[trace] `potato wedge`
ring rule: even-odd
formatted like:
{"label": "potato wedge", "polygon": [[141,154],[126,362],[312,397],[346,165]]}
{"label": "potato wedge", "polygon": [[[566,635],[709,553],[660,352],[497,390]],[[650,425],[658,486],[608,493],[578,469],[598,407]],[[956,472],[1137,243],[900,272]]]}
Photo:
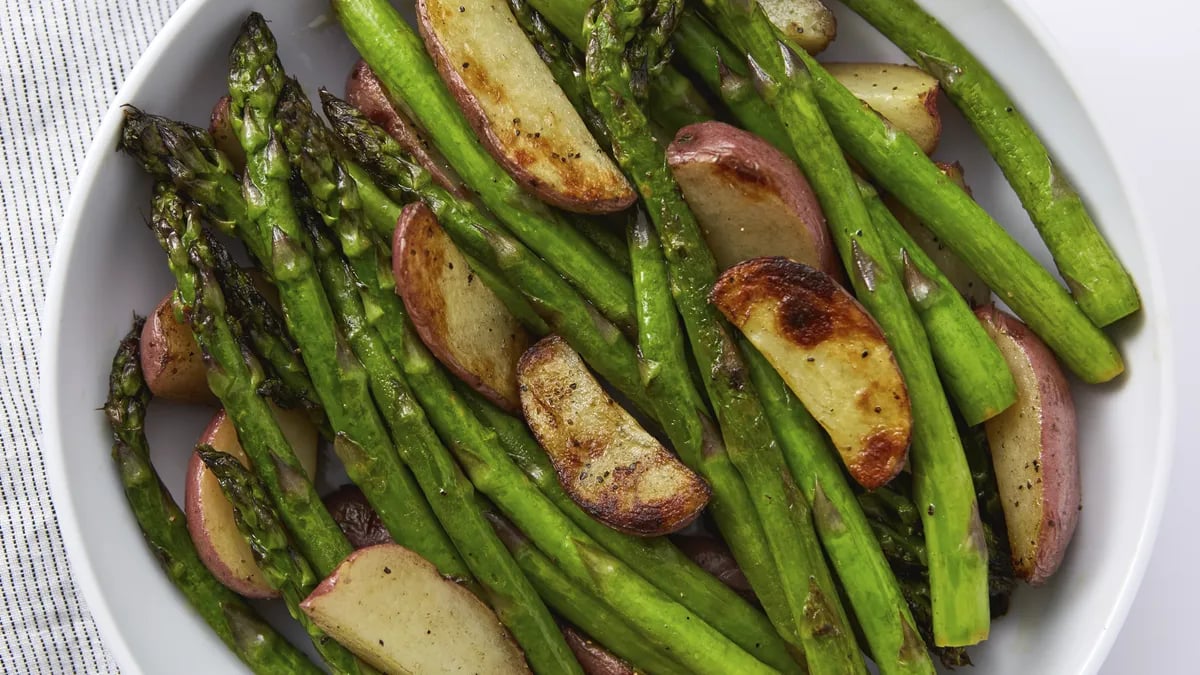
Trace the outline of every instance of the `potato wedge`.
{"label": "potato wedge", "polygon": [[1080,508],[1081,490],[1078,463],[1076,414],[1067,379],[1050,349],[1019,320],[990,304],[975,311],[1007,361],[1017,385],[1017,400],[1013,406],[984,423],[1008,532],[1014,570],[1019,577],[1034,585],[1045,582],[1061,564],[1076,526]]}
{"label": "potato wedge", "polygon": [[881,63],[827,63],[826,67],[829,72],[861,100],[915,140],[926,154],[931,154],[936,150],[941,136],[942,124],[938,107],[940,87],[937,80],[915,66]]}
{"label": "potato wedge", "polygon": [[154,396],[174,401],[215,405],[219,403],[209,388],[203,356],[189,325],[176,320],[172,303],[173,291],[159,303],[144,324],[140,340],[140,360],[147,384]]}
{"label": "potato wedge", "polygon": [[[202,561],[218,580],[235,592],[251,598],[271,598],[277,595],[255,562],[250,548],[237,527],[232,506],[222,491],[216,478],[194,451],[186,469],[184,507],[189,532]],[[315,477],[319,437],[317,430],[304,413],[298,410],[284,410],[272,406],[277,420],[307,474]],[[236,457],[244,466],[249,466],[249,460],[240,444],[233,424],[222,408],[212,419],[198,442]]]}
{"label": "potato wedge", "polygon": [[502,675],[530,673],[523,654],[491,609],[466,589],[442,577],[431,563],[412,551],[395,544],[384,544],[356,550],[301,603],[301,608],[317,626],[373,666],[387,673],[452,674],[473,673]]}
{"label": "potato wedge", "polygon": [[597,643],[593,641],[577,629],[569,625],[561,625],[561,629],[568,646],[572,651],[586,675],[635,675],[635,670],[627,663]]}
{"label": "potato wedge", "polygon": [[353,484],[346,484],[321,499],[328,511],[355,549],[381,544],[394,542],[391,535],[377,513],[357,486]]}
{"label": "potato wedge", "polygon": [[513,413],[520,412],[520,399],[517,389],[517,363],[532,341],[527,331],[502,302],[471,270],[466,260],[426,206],[417,201],[404,207],[393,241],[393,265],[397,289],[421,338],[439,360],[468,385],[498,405]]}
{"label": "potato wedge", "polygon": [[770,21],[796,44],[811,54],[815,54],[825,49],[835,39],[837,32],[837,20],[833,12],[820,0],[759,0]]}
{"label": "potato wedge", "polygon": [[616,165],[600,147],[511,14],[505,0],[483,0],[465,5],[458,0],[417,0],[417,17],[420,33],[442,77],[487,151],[525,188],[544,201],[570,211],[595,214],[622,211],[633,203],[637,194]]}
{"label": "potato wedge", "polygon": [[876,322],[848,292],[819,270],[784,258],[759,258],[739,264],[722,274],[712,290],[711,299],[732,324],[736,325],[772,365],[831,438],[853,478],[867,490],[887,484],[904,466],[913,423],[907,388],[891,350]]}
{"label": "potato wedge", "polygon": [[686,126],[679,131],[667,151],[667,161],[689,205],[698,219],[710,248],[722,270],[748,259],[770,255],[782,255],[840,277],[841,267],[818,202],[806,178],[790,159],[758,136],[722,122],[711,121]]}
{"label": "potato wedge", "polygon": [[356,107],[373,122],[385,129],[388,133],[418,164],[429,172],[434,181],[460,198],[470,199],[472,195],[461,179],[447,161],[418,128],[407,112],[403,111],[395,105],[380,81],[366,62],[360,59],[355,65],[348,77],[345,89],[347,102]]}
{"label": "potato wedge", "polygon": [[522,407],[529,426],[553,462],[560,483],[582,509],[610,527],[639,536],[657,536],[676,531],[690,524],[706,505],[711,493],[707,484],[666,449],[607,394],[586,367],[577,353],[561,338],[552,334],[538,342],[521,357],[518,372]]}
{"label": "potato wedge", "polygon": [[215,145],[230,161],[239,175],[243,170],[246,163],[246,155],[233,129],[230,117],[230,107],[231,99],[229,95],[224,95],[218,99],[211,112],[209,130]]}
{"label": "potato wedge", "polygon": [[[884,201],[902,225],[973,308],[987,304],[991,301],[991,290],[983,279],[967,265],[909,210],[891,195],[884,195]],[[948,164],[938,162],[938,167],[954,182],[970,194],[970,188],[966,185],[962,166],[957,163]]]}

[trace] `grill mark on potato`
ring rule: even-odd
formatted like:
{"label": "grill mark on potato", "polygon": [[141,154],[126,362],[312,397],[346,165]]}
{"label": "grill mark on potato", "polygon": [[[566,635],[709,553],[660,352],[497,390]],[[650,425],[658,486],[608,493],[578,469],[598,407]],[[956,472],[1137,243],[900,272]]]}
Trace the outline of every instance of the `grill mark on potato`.
{"label": "grill mark on potato", "polygon": [[850,468],[855,480],[868,489],[877,488],[889,482],[899,469],[898,465],[903,459],[910,440],[909,434],[895,429],[883,429],[869,436],[857,455],[857,459]]}

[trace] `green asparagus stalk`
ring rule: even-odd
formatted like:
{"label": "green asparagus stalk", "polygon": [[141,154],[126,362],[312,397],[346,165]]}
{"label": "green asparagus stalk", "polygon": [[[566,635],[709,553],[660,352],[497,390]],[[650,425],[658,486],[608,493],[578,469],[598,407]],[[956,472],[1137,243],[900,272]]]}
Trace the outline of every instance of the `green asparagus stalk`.
{"label": "green asparagus stalk", "polygon": [[204,444],[195,449],[203,462],[213,474],[232,507],[238,529],[249,544],[255,559],[269,585],[280,593],[289,612],[303,627],[321,656],[335,673],[376,673],[374,669],[358,660],[353,654],[327,635],[300,609],[300,603],[316,586],[319,580],[309,565],[293,547],[286,530],[272,507],[263,487],[250,471],[242,466],[238,459]]}
{"label": "green asparagus stalk", "polygon": [[964,299],[924,251],[912,238],[883,202],[874,188],[864,181],[859,181],[859,189],[871,218],[883,239],[893,265],[902,273],[908,295],[926,331],[936,366],[948,394],[969,424],[976,425],[1011,406],[1016,397],[1015,383],[1003,357]]}
{"label": "green asparagus stalk", "polygon": [[[586,67],[593,102],[609,122],[617,161],[639,189],[662,240],[670,272],[671,289],[683,319],[701,370],[709,374],[705,383],[723,431],[729,454],[753,496],[766,541],[791,613],[791,622],[775,622],[789,642],[802,644],[810,670],[837,672],[866,672],[823,557],[819,553],[807,504],[789,474],[756,395],[744,385],[744,366],[729,329],[706,298],[716,277],[716,266],[699,229],[667,167],[664,154],[654,140],[630,82],[631,70],[645,65],[626,61],[627,49],[637,55],[645,49],[636,42],[627,48],[629,42],[656,30],[642,26],[646,9],[635,2],[617,0],[597,3],[584,25],[588,43]],[[671,14],[656,7],[652,17]]]}
{"label": "green asparagus stalk", "polygon": [[688,366],[684,342],[674,301],[671,296],[668,271],[658,236],[647,221],[640,219],[631,225],[629,236],[639,320],[638,344],[642,362],[642,373],[648,394],[658,403],[658,416],[676,451],[687,465],[700,472],[713,488],[713,497],[710,506],[718,527],[771,620],[788,628],[783,634],[797,634],[783,587],[783,579],[773,564],[760,521],[745,484],[733,465],[708,413],[703,398],[687,374]]}
{"label": "green asparagus stalk", "polygon": [[988,284],[1051,348],[1071,371],[1088,383],[1106,382],[1124,371],[1124,363],[1114,344],[1083,312],[1056,280],[967,194],[941,172],[912,139],[866,107],[805,51],[795,52],[812,77],[814,91],[821,104],[821,108],[842,149],[849,153],[883,188],[904,204]]}
{"label": "green asparagus stalk", "polygon": [[[311,242],[318,266],[337,319],[370,376],[372,391],[406,464],[412,469],[434,512],[480,584],[497,615],[522,647],[533,669],[544,672],[582,672],[547,609],[476,506],[474,489],[433,431],[404,374],[388,352],[375,326],[403,315],[381,316],[383,308],[371,302],[366,309],[356,280],[334,244],[318,227],[310,228]],[[278,107],[285,143],[322,219],[348,235],[347,240],[374,244],[361,212],[353,182],[337,160],[326,131],[313,113],[306,97],[294,81],[288,81]],[[379,264],[369,271],[390,278],[390,268]],[[372,245],[363,252],[377,262],[379,249]],[[376,283],[374,276],[362,279],[363,285]],[[393,294],[386,297],[400,307],[398,298]]]}
{"label": "green asparagus stalk", "polygon": [[317,426],[325,426],[325,418],[304,364],[297,353],[298,349],[284,328],[282,319],[262,294],[245,271],[234,263],[226,248],[215,241],[209,241],[209,247],[214,259],[214,267],[228,303],[230,316],[235,320],[255,351],[265,362],[276,379],[277,386],[271,388],[276,401],[285,407],[298,407],[307,410]]}
{"label": "green asparagus stalk", "polygon": [[355,109],[327,92],[321,91],[325,112],[341,140],[365,165],[385,192],[398,202],[409,195],[418,196],[433,212],[444,229],[463,253],[500,272],[525,295],[551,330],[563,336],[591,367],[644,411],[652,409],[639,380],[635,350],[617,327],[598,314],[575,290],[530,250],[510,236],[473,205],[456,199],[433,182],[425,170],[408,160],[399,146],[384,130],[374,125]]}
{"label": "green asparagus stalk", "polygon": [[689,671],[678,664],[669,651],[660,649],[646,642],[636,629],[596,597],[582,589],[560,570],[522,534],[510,523],[498,514],[488,513],[489,519],[498,534],[546,601],[563,617],[580,628],[610,651],[624,659],[640,671],[654,675],[686,675]]}
{"label": "green asparagus stalk", "polygon": [[[622,534],[598,522],[576,505],[562,487],[545,451],[539,446],[523,422],[507,414],[461,383],[457,383],[456,391],[482,423],[492,429],[507,455],[557,508],[604,549],[639,573],[670,597],[677,598],[725,633],[736,640],[766,663],[782,672],[797,672],[799,667],[791,656],[787,645],[776,633],[769,621],[755,610],[738,595],[698,566],[665,538],[638,538]],[[764,596],[763,602],[779,602]]]}
{"label": "green asparagus stalk", "polygon": [[246,21],[231,54],[230,86],[235,129],[247,153],[245,212],[254,224],[253,229],[270,254],[263,258],[279,289],[288,329],[296,341],[338,439],[334,446],[350,477],[362,490],[396,541],[430,560],[445,575],[470,580],[469,570],[438,523],[410,472],[401,464],[370,395],[368,375],[338,328],[312,259],[302,243],[308,238],[301,228],[288,181],[292,172],[273,116],[285,78],[275,42],[261,15],[254,13]]}
{"label": "green asparagus stalk", "polygon": [[406,101],[418,123],[429,132],[430,138],[491,212],[531,249],[550,264],[592,302],[600,312],[619,325],[632,325],[632,288],[629,280],[605,255],[546,206],[524,191],[484,150],[426,54],[422,42],[387,0],[333,0],[332,7],[347,35],[392,95]]}
{"label": "green asparagus stalk", "polygon": [[[380,189],[368,171],[356,162],[342,157],[342,165],[353,180],[358,191],[364,217],[378,236],[386,242],[392,240],[402,208]],[[468,264],[476,275],[501,301],[509,310],[530,332],[539,337],[549,333],[550,329],[528,300],[498,272],[475,257],[467,255]]]}
{"label": "green asparagus stalk", "polygon": [[1134,283],[1090,217],[1078,193],[1052,159],[1051,155],[1004,89],[966,47],[914,0],[847,0],[846,5],[873,25],[940,82],[943,90],[961,110],[1000,167],[1032,219],[1079,306],[1098,326],[1104,326],[1139,310],[1140,302]]}
{"label": "green asparagus stalk", "polygon": [[930,573],[937,645],[971,645],[987,638],[989,624],[986,596],[987,580],[987,556],[967,465],[954,421],[931,356],[928,338],[889,259],[888,250],[869,215],[852,173],[825,120],[813,92],[812,80],[800,56],[775,38],[775,29],[759,6],[746,11],[725,0],[710,0],[708,6],[717,27],[749,53],[755,86],[781,117],[828,221],[830,232],[858,297],[881,326],[906,379],[914,420],[911,459],[918,503],[931,506],[924,517],[930,560]]}
{"label": "green asparagus stalk", "polygon": [[229,648],[255,673],[305,673],[316,675],[322,672],[271,627],[239,596],[224,586],[209,572],[200,559],[186,526],[184,515],[162,483],[150,460],[144,424],[146,408],[151,396],[141,369],[139,351],[142,320],[137,319],[131,331],[121,341],[113,360],[105,411],[114,439],[112,454],[129,504],[147,542],[170,579],[191,605]]}
{"label": "green asparagus stalk", "polygon": [[837,574],[874,659],[882,673],[933,673],[933,668],[895,576],[846,478],[836,454],[821,429],[762,355],[749,345],[743,345],[749,371],[793,475],[813,507],[816,525],[826,552]]}
{"label": "green asparagus stalk", "polygon": [[[190,317],[194,334],[208,364],[209,387],[221,402],[238,432],[239,439],[289,530],[303,534],[298,543],[306,559],[322,574],[329,574],[352,549],[326,510],[264,399],[257,393],[264,376],[259,360],[241,346],[227,322],[224,297],[216,280],[211,256],[194,209],[186,210],[176,192],[160,182],[156,190],[150,227],[165,250],[181,295],[179,299]],[[182,264],[181,248],[187,250],[187,264]]]}

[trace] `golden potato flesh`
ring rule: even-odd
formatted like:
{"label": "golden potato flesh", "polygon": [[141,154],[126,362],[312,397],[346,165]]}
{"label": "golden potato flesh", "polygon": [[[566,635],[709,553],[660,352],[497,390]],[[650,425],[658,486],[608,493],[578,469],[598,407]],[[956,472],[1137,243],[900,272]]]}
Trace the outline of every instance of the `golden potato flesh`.
{"label": "golden potato flesh", "polygon": [[878,325],[851,295],[824,273],[786,258],[758,258],[739,264],[720,276],[711,294],[712,301],[772,365],[833,441],[853,479],[869,490],[886,484],[901,470],[905,462],[913,422],[906,385],[892,353]]}

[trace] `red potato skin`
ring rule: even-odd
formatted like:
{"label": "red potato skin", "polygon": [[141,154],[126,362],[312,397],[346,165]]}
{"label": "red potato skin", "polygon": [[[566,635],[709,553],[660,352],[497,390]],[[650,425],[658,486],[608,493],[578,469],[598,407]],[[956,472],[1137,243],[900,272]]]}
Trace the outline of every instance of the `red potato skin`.
{"label": "red potato skin", "polygon": [[395,542],[378,515],[359,488],[352,484],[346,484],[323,498],[323,502],[333,518],[355,549]]}
{"label": "red potato skin", "polygon": [[727,586],[749,600],[755,601],[755,596],[751,586],[730,550],[723,542],[709,535],[675,535],[671,539],[685,555],[704,570],[715,577]]}
{"label": "red potato skin", "polygon": [[418,285],[410,282],[409,276],[412,270],[405,262],[411,254],[410,250],[420,238],[419,231],[426,227],[440,227],[432,211],[423,202],[413,202],[403,208],[393,237],[392,248],[393,275],[396,281],[396,292],[402,298],[420,338],[440,362],[467,385],[507,412],[520,415],[520,407],[489,385],[477,374],[460,365],[457,359],[446,347],[435,328],[442,321],[426,299],[414,296],[410,291]]}
{"label": "red potato skin", "polygon": [[185,348],[176,342],[166,338],[167,334],[177,334],[180,328],[174,317],[172,303],[172,294],[168,294],[145,321],[140,338],[140,362],[149,389],[157,397],[180,402],[217,405],[218,400],[208,387],[206,369],[199,345],[191,338]]}
{"label": "red potato skin", "polygon": [[1081,500],[1081,483],[1078,465],[1076,412],[1067,378],[1050,349],[1020,320],[992,305],[977,308],[976,313],[982,322],[994,327],[1003,338],[1011,340],[1020,347],[1037,377],[1043,416],[1052,415],[1052,419],[1043,421],[1041,442],[1043,451],[1039,475],[1043,483],[1042,521],[1044,525],[1039,534],[1036,559],[1030,561],[1014,560],[1014,570],[1031,585],[1041,585],[1056,571],[1063,559],[1078,522]]}
{"label": "red potato skin", "polygon": [[391,103],[381,81],[377,77],[365,61],[359,60],[348,75],[346,86],[346,100],[358,109],[373,122],[385,129],[392,138],[408,153],[412,156],[416,163],[429,172],[435,182],[459,198],[471,199],[471,193],[444,160],[440,161],[431,150],[428,142],[413,123]]}
{"label": "red potato skin", "polygon": [[[226,564],[224,560],[210,544],[206,546],[201,543],[209,541],[202,518],[202,504],[200,500],[200,482],[207,473],[198,453],[192,452],[187,469],[184,501],[186,522],[193,541],[197,543],[197,551],[201,559],[216,578],[235,592],[245,597],[255,599],[272,599],[280,596],[274,589],[254,583],[238,574]],[[222,408],[212,419],[200,438],[202,443],[211,443],[218,429],[225,422],[226,414]]]}
{"label": "red potato skin", "polygon": [[707,121],[686,126],[679,130],[667,151],[667,161],[672,170],[684,165],[699,163],[711,164],[718,171],[728,176],[729,182],[748,190],[775,194],[806,224],[821,252],[815,266],[844,285],[844,275],[840,260],[829,236],[824,215],[807,179],[793,161],[761,137],[737,127],[717,121]]}
{"label": "red potato skin", "polygon": [[224,95],[218,99],[211,112],[209,130],[217,147],[232,163],[237,173],[242,173],[245,167],[246,161],[245,153],[233,129],[230,114],[231,99],[229,95]]}
{"label": "red potato skin", "polygon": [[[522,166],[518,158],[507,152],[506,144],[494,133],[490,122],[461,73],[449,59],[441,43],[432,31],[428,3],[424,0],[418,0],[416,7],[417,26],[426,47],[443,81],[452,94],[470,125],[486,150],[524,189],[544,202],[571,212],[587,214],[603,214],[619,212],[631,206],[637,199],[637,193],[630,188],[622,198],[602,198],[590,193],[590,186],[582,183],[555,189],[545,184]],[[485,80],[475,86],[489,86]]]}
{"label": "red potato skin", "polygon": [[560,626],[567,645],[572,651],[586,675],[635,675],[635,670],[627,663],[571,626],[564,624]]}

